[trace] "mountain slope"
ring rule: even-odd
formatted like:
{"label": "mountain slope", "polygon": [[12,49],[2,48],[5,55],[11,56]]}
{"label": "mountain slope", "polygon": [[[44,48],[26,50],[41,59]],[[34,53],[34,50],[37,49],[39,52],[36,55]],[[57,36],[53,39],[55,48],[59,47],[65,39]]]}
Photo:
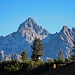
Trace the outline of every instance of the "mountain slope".
{"label": "mountain slope", "polygon": [[41,40],[47,37],[50,33],[46,30],[44,29],[35,22],[33,18],[29,17],[26,21],[21,24],[20,25],[17,31],[18,32],[14,32],[4,37],[0,37],[0,50],[4,50],[6,54],[13,54],[11,53],[20,54],[25,48],[27,51],[27,52],[29,55],[30,57],[31,51],[31,45],[34,40],[36,37],[41,39]]}
{"label": "mountain slope", "polygon": [[[46,57],[48,56],[53,58],[57,58],[59,51],[62,50],[64,54],[65,57],[69,57],[70,50],[72,50],[72,47],[73,47],[73,41],[74,41],[74,39],[75,39],[74,36],[75,36],[75,32],[68,28],[67,26],[63,26],[63,28],[60,31],[59,33],[56,33],[53,35],[54,37],[51,37],[52,35],[50,35],[48,40],[50,39],[50,41],[48,41],[47,43],[45,43],[45,54],[48,55]],[[48,37],[46,38],[46,41]],[[51,38],[50,38],[51,37]]]}
{"label": "mountain slope", "polygon": [[45,59],[46,57],[57,58],[58,54],[59,51],[62,50],[66,58],[67,56],[68,58],[70,50],[72,50],[73,44],[73,42],[75,38],[75,28],[70,29],[66,26],[63,26],[63,27],[60,31],[59,33],[51,34],[46,30],[44,29],[35,22],[33,18],[29,17],[26,21],[21,24],[20,25],[17,31],[10,34],[4,37],[2,36],[0,36],[0,51],[3,50],[5,50],[3,51],[7,54],[11,54],[13,53],[17,54],[21,54],[21,52],[25,49],[26,49],[29,57],[31,56],[31,48],[32,42],[33,42],[35,38],[39,38],[41,39],[43,44],[44,44],[44,54],[45,54],[43,58]]}

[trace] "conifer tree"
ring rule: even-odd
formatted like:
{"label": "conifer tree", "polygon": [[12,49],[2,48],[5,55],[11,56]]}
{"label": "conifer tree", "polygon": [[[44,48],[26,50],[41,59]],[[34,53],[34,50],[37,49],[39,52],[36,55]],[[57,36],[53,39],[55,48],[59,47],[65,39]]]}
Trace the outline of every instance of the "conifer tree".
{"label": "conifer tree", "polygon": [[36,61],[40,60],[39,59],[43,54],[43,49],[44,51],[43,44],[42,45],[41,41],[39,38],[35,38],[35,39],[32,46],[31,45],[32,51],[32,55],[31,56],[32,60]]}
{"label": "conifer tree", "polygon": [[25,50],[21,53],[21,57],[22,61],[28,60],[26,59],[28,58],[27,55],[26,50]]}
{"label": "conifer tree", "polygon": [[58,61],[60,62],[64,62],[64,56],[62,50],[60,50],[60,52],[58,54]]}
{"label": "conifer tree", "polygon": [[66,63],[70,63],[71,61],[72,51],[71,49],[68,53],[68,57],[64,59],[66,60],[65,61]]}

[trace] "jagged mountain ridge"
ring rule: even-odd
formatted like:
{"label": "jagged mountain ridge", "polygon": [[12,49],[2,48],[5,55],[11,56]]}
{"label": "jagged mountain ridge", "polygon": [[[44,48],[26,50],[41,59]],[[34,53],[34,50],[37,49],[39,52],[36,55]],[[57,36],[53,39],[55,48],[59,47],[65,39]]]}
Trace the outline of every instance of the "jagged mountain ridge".
{"label": "jagged mountain ridge", "polygon": [[[61,29],[59,33],[52,34],[55,36],[51,39],[50,40],[48,39],[49,40],[45,45],[44,45],[46,49],[45,48],[45,53],[48,57],[52,57],[53,58],[57,57],[60,50],[62,50],[64,54],[65,57],[69,57],[69,53],[71,49],[72,51],[73,46],[73,42],[75,38],[75,32],[73,31],[74,27],[73,29],[69,29],[67,26],[63,26],[63,28]],[[52,35],[48,37],[45,39],[48,40],[46,39],[49,38],[50,38]],[[48,52],[47,53],[47,51],[48,51]]]}
{"label": "jagged mountain ridge", "polygon": [[17,31],[10,34],[4,37],[2,37],[4,36],[0,37],[0,50],[4,50],[6,54],[8,54],[15,53],[16,55],[16,53],[19,54],[25,49],[27,50],[27,52],[29,55],[30,57],[31,51],[31,45],[33,41],[36,37],[41,39],[41,40],[47,37],[50,33],[46,30],[44,29],[35,22],[33,18],[29,17],[26,21],[21,24],[20,25]]}
{"label": "jagged mountain ridge", "polygon": [[46,37],[48,37],[46,36],[50,33],[48,31],[44,29],[35,22],[33,18],[29,17],[31,18],[29,18],[24,22],[19,26],[21,27],[19,27],[17,32],[22,34],[22,36],[26,38],[26,39],[30,44],[34,39],[36,37],[42,39],[44,39]]}
{"label": "jagged mountain ridge", "polygon": [[57,58],[58,53],[61,49],[64,53],[65,57],[69,56],[68,52],[71,50],[72,50],[73,44],[73,42],[75,38],[74,39],[75,35],[75,28],[70,29],[66,26],[63,26],[63,27],[60,31],[59,33],[51,34],[46,30],[44,29],[35,22],[33,18],[29,17],[26,21],[21,24],[20,25],[17,31],[10,34],[4,37],[2,36],[0,36],[0,50],[4,50],[6,54],[13,54],[11,53],[19,54],[25,49],[26,49],[29,57],[31,56],[31,47],[32,43],[36,37],[41,39],[43,44],[44,44],[44,58],[47,57]]}

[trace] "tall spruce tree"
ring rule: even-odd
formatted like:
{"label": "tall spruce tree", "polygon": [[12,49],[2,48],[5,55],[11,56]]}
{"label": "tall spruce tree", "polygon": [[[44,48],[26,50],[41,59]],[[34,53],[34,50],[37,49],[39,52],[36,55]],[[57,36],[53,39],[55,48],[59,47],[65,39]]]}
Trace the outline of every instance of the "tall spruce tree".
{"label": "tall spruce tree", "polygon": [[25,49],[21,54],[21,57],[22,61],[26,61],[28,59],[27,54]]}
{"label": "tall spruce tree", "polygon": [[58,54],[58,62],[64,62],[64,56],[62,50],[60,50]]}
{"label": "tall spruce tree", "polygon": [[35,38],[35,39],[32,46],[31,45],[32,51],[32,55],[31,56],[32,60],[36,61],[40,60],[39,59],[43,54],[43,49],[44,51],[43,44],[41,42],[40,38]]}
{"label": "tall spruce tree", "polygon": [[68,57],[64,59],[66,60],[65,61],[66,63],[70,63],[71,61],[72,51],[71,49],[68,53]]}

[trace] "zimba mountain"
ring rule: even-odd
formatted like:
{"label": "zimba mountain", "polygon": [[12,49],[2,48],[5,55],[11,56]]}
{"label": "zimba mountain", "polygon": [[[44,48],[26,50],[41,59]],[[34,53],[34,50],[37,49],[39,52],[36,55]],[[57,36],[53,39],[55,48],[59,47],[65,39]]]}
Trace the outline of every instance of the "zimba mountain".
{"label": "zimba mountain", "polygon": [[21,24],[20,25],[17,31],[10,34],[4,37],[2,36],[0,36],[0,51],[1,51],[3,50],[5,54],[14,54],[12,53],[17,54],[21,54],[23,50],[26,50],[29,57],[30,58],[32,52],[31,47],[32,44],[35,38],[39,38],[41,39],[44,46],[44,54],[43,58],[47,58],[48,57],[53,58],[57,58],[59,51],[62,50],[64,54],[65,57],[68,57],[69,55],[70,50],[72,50],[73,44],[73,42],[75,38],[75,28],[70,29],[66,26],[63,26],[63,27],[60,31],[59,33],[52,34],[48,32],[48,31],[44,29],[35,22],[33,18],[29,17],[26,21]]}

